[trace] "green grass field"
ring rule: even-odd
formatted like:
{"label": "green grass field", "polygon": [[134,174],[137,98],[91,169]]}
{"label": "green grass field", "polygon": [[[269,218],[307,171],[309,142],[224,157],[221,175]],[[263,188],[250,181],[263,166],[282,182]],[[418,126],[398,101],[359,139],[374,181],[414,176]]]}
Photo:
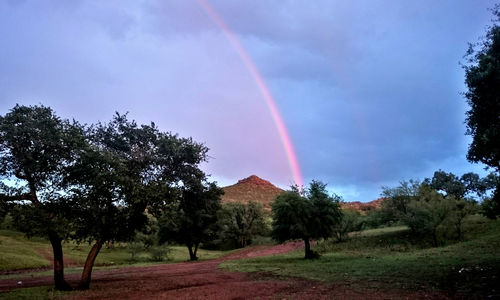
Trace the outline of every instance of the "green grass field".
{"label": "green grass field", "polygon": [[322,254],[321,258],[316,260],[303,260],[304,251],[297,251],[283,255],[224,262],[220,267],[228,270],[250,272],[270,272],[280,276],[293,276],[326,281],[338,281],[361,287],[371,287],[388,289],[397,288],[416,290],[444,290],[448,292],[481,297],[500,294],[497,286],[500,274],[500,221],[484,222],[478,226],[470,226],[468,233],[468,240],[439,247],[431,247],[429,243],[414,238],[405,227],[384,228],[353,234],[350,240],[340,243],[329,241],[321,241],[313,248]]}
{"label": "green grass field", "polygon": [[50,286],[42,286],[40,287],[35,287],[18,289],[11,291],[7,293],[0,293],[0,299],[19,300],[28,300],[26,299],[35,300],[45,300],[60,299],[65,297],[63,296],[69,296],[72,292],[63,292],[54,290],[54,288]]}
{"label": "green grass field", "polygon": [[[47,240],[40,238],[34,238],[28,239],[20,232],[9,230],[0,230],[0,264],[0,271],[47,267],[51,264],[41,253],[45,252],[51,257],[52,251],[50,244]],[[168,263],[185,261],[189,259],[187,248],[182,246],[171,246],[171,251],[168,255],[168,258],[162,262],[152,262],[151,255],[145,251],[139,253],[133,261],[131,255],[127,248],[125,243],[119,243],[108,249],[103,247],[96,260],[96,266],[109,266],[136,265]],[[65,242],[63,245],[64,258],[77,264],[83,264],[90,249],[91,245],[87,244],[77,244],[74,242]],[[217,258],[229,251],[219,251],[199,249],[198,254],[200,260]],[[67,273],[76,272],[82,268],[67,268]],[[0,279],[10,277],[14,275],[0,275]],[[46,272],[36,272],[41,274],[50,273],[50,271]]]}
{"label": "green grass field", "polygon": [[[483,218],[476,217],[469,220],[465,225],[465,242],[449,242],[439,247],[432,247],[430,241],[412,236],[407,228],[402,226],[368,230],[351,234],[351,238],[347,242],[337,243],[329,240],[318,242],[313,248],[322,254],[321,258],[316,260],[303,260],[303,250],[282,255],[223,262],[220,267],[228,270],[250,272],[269,272],[285,278],[289,276],[300,277],[330,282],[344,283],[362,288],[403,289],[431,291],[443,290],[453,295],[480,297],[499,296],[500,292],[497,287],[500,272],[500,221],[488,221]],[[9,230],[0,230],[0,270],[8,270],[49,266],[49,262],[39,253],[41,249],[50,253],[50,245],[46,240],[38,238],[26,239],[23,234]],[[103,249],[98,257],[96,270],[122,267],[126,265],[141,265],[160,264],[152,261],[148,253],[139,253],[135,261],[131,261],[131,256],[124,244],[116,244],[112,249]],[[83,263],[90,246],[86,244],[77,244],[70,242],[64,244],[64,252],[66,257],[77,263]],[[29,293],[37,294],[42,289],[49,289],[43,293],[55,297],[62,296],[48,287],[24,289],[8,294],[22,299],[30,298]],[[166,263],[184,261],[188,259],[187,248],[174,245]],[[199,255],[201,259],[209,259],[218,257],[229,252],[200,250]],[[14,278],[27,275],[25,274],[1,275],[0,279]],[[46,276],[52,273],[48,271],[29,273],[34,276]],[[66,268],[66,273],[81,272],[81,267]]]}

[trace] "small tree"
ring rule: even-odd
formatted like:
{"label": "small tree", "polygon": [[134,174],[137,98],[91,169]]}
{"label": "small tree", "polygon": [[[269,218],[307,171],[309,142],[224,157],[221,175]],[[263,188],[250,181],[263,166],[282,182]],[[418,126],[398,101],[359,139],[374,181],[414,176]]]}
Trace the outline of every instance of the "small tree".
{"label": "small tree", "polygon": [[310,240],[318,238],[327,238],[332,236],[334,227],[340,221],[342,216],[339,203],[339,197],[335,196],[329,196],[326,190],[326,185],[317,181],[312,181],[308,189],[301,194],[298,188],[294,188],[290,191],[285,192],[278,196],[272,206],[273,218],[272,230],[271,235],[277,241],[282,242],[293,239],[302,239],[305,244],[305,259],[317,258],[317,254],[310,249]]}
{"label": "small tree", "polygon": [[407,213],[403,217],[403,221],[414,233],[423,234],[429,234],[431,237],[434,245],[438,246],[438,229],[450,215],[454,207],[455,198],[452,196],[446,198],[425,184],[421,186],[418,197],[413,199],[409,204]]}
{"label": "small tree", "polygon": [[266,233],[266,227],[264,211],[262,205],[256,202],[250,202],[246,204],[236,202],[234,203],[230,203],[224,204],[218,214],[218,226],[220,229],[219,237],[224,240],[234,240],[239,247],[244,247],[250,244],[255,235]]}
{"label": "small tree", "polygon": [[455,200],[452,204],[452,211],[449,217],[450,222],[452,223],[455,229],[457,239],[462,241],[463,233],[462,226],[464,221],[467,216],[474,214],[477,210],[477,205],[468,201],[464,199],[452,199]]}
{"label": "small tree", "polygon": [[184,244],[188,249],[190,260],[194,261],[198,259],[197,255],[197,251],[201,243],[211,240],[215,235],[214,227],[217,221],[217,212],[220,208],[220,197],[224,191],[213,182],[207,184],[204,179],[198,178],[193,178],[185,183],[178,196],[176,203],[166,208],[159,220],[159,240],[160,244],[170,241]]}
{"label": "small tree", "polygon": [[345,240],[348,238],[348,234],[351,232],[360,230],[362,225],[361,218],[361,213],[357,211],[349,209],[343,209],[342,212],[342,216],[341,221],[337,223],[334,227],[334,235],[337,241],[340,242]]}
{"label": "small tree", "polygon": [[408,211],[408,206],[411,201],[417,197],[420,186],[420,182],[418,180],[400,181],[400,185],[394,188],[383,187],[382,196],[387,200],[383,202],[382,208],[384,216],[387,220],[385,221],[391,221],[396,222],[401,220],[402,216],[406,215]]}

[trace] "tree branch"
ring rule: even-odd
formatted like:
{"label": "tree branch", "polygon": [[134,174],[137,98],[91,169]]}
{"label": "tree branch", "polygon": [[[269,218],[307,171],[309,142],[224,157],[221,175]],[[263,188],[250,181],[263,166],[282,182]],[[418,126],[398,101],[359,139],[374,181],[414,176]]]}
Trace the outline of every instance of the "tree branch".
{"label": "tree branch", "polygon": [[25,200],[33,202],[37,201],[36,200],[31,193],[27,193],[14,195],[1,194],[0,192],[0,201],[8,202],[11,201],[21,201]]}

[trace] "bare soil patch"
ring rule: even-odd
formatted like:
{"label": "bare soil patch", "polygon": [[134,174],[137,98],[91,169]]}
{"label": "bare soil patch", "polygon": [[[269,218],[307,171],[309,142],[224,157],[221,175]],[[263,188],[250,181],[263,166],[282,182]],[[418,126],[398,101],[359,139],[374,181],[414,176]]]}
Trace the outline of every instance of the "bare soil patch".
{"label": "bare soil patch", "polygon": [[[274,246],[257,246],[244,249],[215,260],[196,262],[189,262],[143,267],[128,267],[106,271],[98,271],[93,274],[91,289],[87,291],[76,291],[71,293],[71,299],[347,299],[447,299],[448,295],[441,293],[431,293],[415,291],[397,290],[392,291],[372,289],[360,289],[341,282],[328,283],[297,278],[278,278],[269,274],[230,272],[218,269],[218,264],[225,260],[230,260],[261,256],[280,254],[302,248],[302,242],[292,242],[286,244]],[[22,287],[50,285],[54,282],[51,277],[22,278]],[[20,287],[17,280],[0,280],[0,291],[8,291]],[[79,274],[71,274],[67,276],[68,281],[75,285]]]}

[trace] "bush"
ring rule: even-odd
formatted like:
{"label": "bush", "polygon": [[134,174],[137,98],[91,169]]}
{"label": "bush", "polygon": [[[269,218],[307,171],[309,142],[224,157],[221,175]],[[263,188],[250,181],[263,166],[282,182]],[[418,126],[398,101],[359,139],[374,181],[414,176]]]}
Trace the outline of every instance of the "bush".
{"label": "bush", "polygon": [[127,251],[131,254],[131,260],[134,261],[137,259],[138,254],[144,251],[145,249],[144,243],[136,241],[131,241],[133,242],[128,243],[127,247]]}
{"label": "bush", "polygon": [[362,219],[360,212],[354,210],[346,209],[342,211],[342,217],[339,223],[334,225],[334,235],[337,241],[340,242],[348,238],[348,233],[360,230],[363,224]]}
{"label": "bush", "polygon": [[159,261],[168,260],[169,255],[172,250],[173,249],[166,244],[163,245],[153,246],[149,247],[148,252],[150,253],[152,261]]}

